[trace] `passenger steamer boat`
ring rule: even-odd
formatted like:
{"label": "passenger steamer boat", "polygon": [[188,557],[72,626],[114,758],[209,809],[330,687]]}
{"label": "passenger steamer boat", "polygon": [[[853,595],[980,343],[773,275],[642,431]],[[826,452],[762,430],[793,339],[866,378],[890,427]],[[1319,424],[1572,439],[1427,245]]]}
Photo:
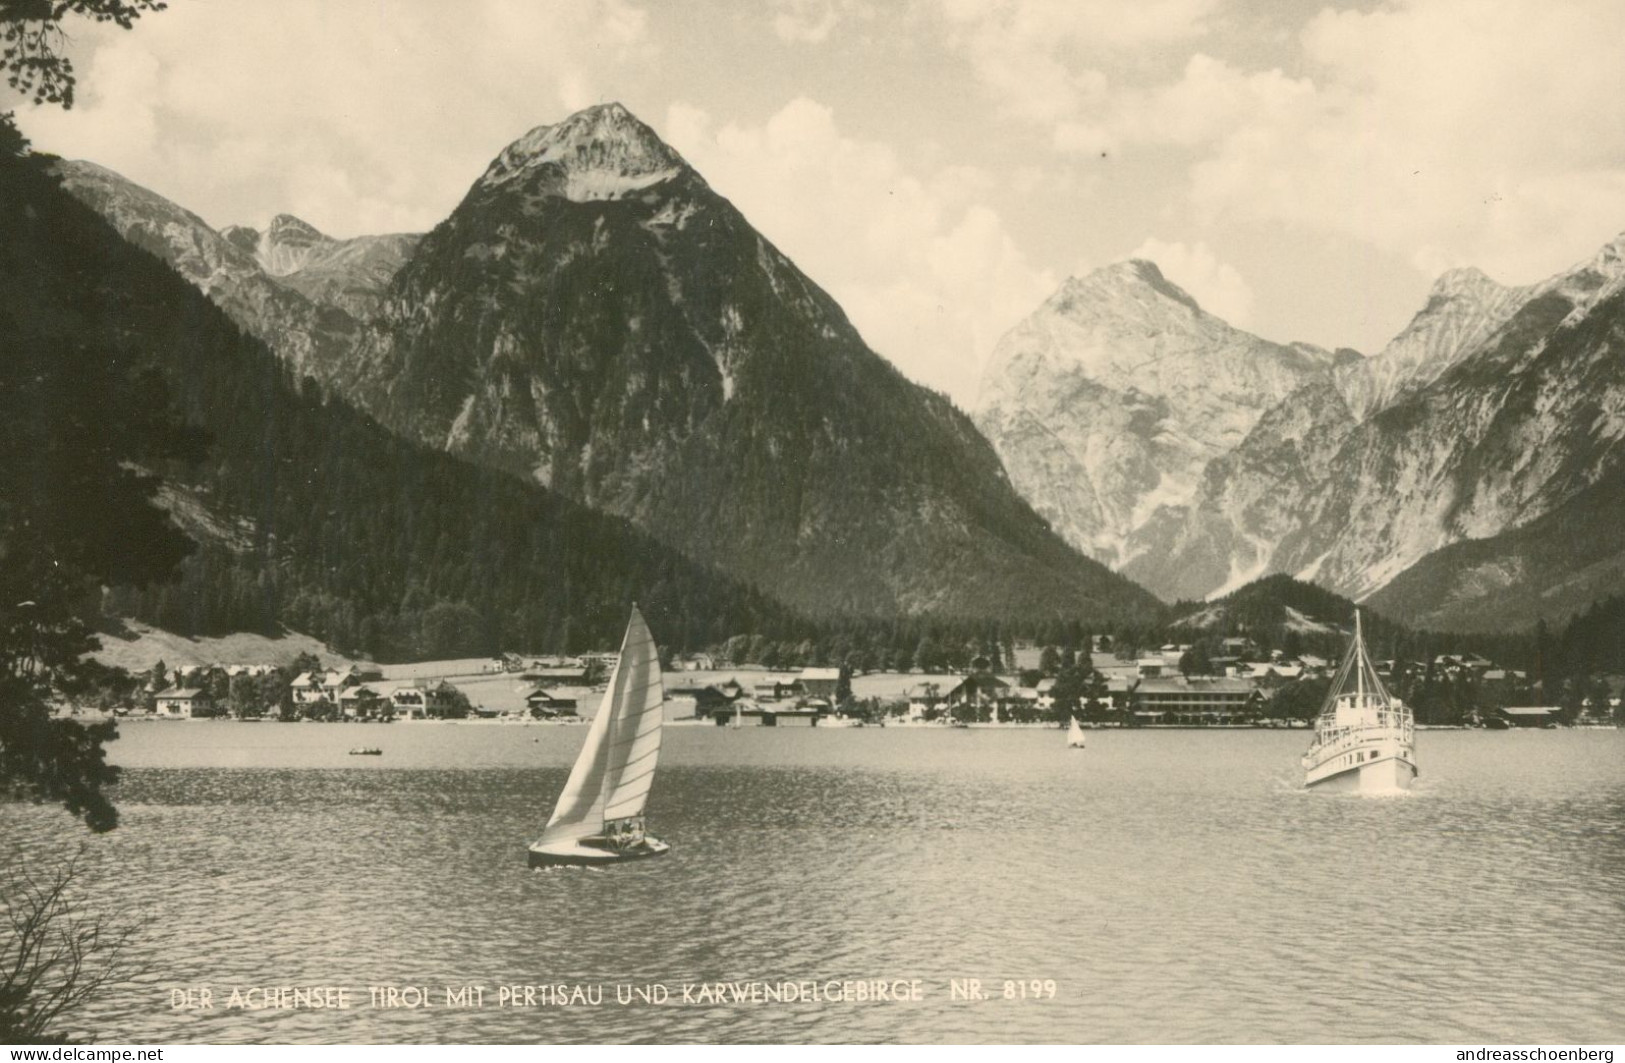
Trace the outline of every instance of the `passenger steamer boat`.
{"label": "passenger steamer boat", "polygon": [[1414,726],[1411,710],[1386,691],[1366,651],[1359,614],[1356,610],[1354,638],[1332,684],[1316,722],[1315,740],[1303,758],[1307,788],[1374,793],[1408,790],[1417,774],[1414,750]]}
{"label": "passenger steamer boat", "polygon": [[661,741],[664,694],[658,652],[648,627],[634,605],[617,664],[581,750],[541,838],[529,847],[528,866],[605,866],[668,853],[669,845],[645,833],[643,810],[652,784]]}

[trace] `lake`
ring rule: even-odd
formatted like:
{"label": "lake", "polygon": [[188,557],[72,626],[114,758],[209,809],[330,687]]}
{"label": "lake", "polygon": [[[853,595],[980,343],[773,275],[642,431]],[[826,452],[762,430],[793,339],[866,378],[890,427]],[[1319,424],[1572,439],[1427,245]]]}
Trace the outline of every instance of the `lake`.
{"label": "lake", "polygon": [[[1421,778],[1409,796],[1366,798],[1304,792],[1298,762],[1308,731],[1096,731],[1078,752],[1055,730],[669,728],[649,812],[650,829],[675,847],[668,857],[604,871],[528,871],[524,861],[587,731],[584,726],[452,725],[335,726],[203,722],[125,724],[112,758],[127,769],[117,794],[124,825],[93,838],[53,808],[0,807],[16,857],[42,863],[83,846],[84,909],[142,913],[138,977],[104,991],[69,1027],[102,1042],[1074,1042],[1618,1042],[1625,1039],[1625,732],[1423,732],[1417,737]],[[350,1009],[224,1007],[231,988],[346,987]],[[808,984],[795,1002],[683,1000],[683,987],[719,983]],[[368,987],[395,988],[403,1005],[425,986],[430,1007],[372,1007]],[[445,987],[484,986],[483,1007],[445,1007]],[[208,987],[213,1009],[172,1009],[174,990]],[[543,986],[533,1004],[499,1003],[500,986]],[[918,999],[854,1000],[860,980]],[[585,996],[596,986],[603,1003],[548,1003],[548,993]],[[617,986],[669,1000],[618,1003]],[[383,747],[382,757],[346,756],[358,744]]]}

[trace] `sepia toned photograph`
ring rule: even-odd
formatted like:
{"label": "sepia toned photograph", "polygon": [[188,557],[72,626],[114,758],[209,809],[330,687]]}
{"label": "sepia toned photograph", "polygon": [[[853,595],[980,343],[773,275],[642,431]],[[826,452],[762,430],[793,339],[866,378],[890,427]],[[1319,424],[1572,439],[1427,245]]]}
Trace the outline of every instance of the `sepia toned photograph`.
{"label": "sepia toned photograph", "polygon": [[12,1045],[1530,1045],[1608,1063],[1625,1030],[1625,45],[1625,7],[1611,0],[115,0],[0,0],[0,1042]]}

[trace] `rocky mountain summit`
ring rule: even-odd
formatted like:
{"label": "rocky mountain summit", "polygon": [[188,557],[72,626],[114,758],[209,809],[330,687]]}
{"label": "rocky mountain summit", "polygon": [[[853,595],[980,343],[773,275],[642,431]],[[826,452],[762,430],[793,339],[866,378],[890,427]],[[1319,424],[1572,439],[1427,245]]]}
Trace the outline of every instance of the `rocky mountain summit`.
{"label": "rocky mountain summit", "polygon": [[1203,309],[1150,262],[1128,260],[1071,280],[1000,341],[986,370],[974,418],[999,452],[1018,489],[1075,547],[1120,569],[1156,549],[1156,529],[1173,519],[1195,497],[1207,464],[1238,446],[1265,413],[1304,384],[1325,379],[1335,365],[1350,358],[1307,345],[1280,346],[1235,328]]}

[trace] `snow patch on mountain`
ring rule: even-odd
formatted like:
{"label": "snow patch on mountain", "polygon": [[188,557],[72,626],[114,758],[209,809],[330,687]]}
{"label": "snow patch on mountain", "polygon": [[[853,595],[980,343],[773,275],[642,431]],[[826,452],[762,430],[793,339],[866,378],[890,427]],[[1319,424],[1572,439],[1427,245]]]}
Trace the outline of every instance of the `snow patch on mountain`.
{"label": "snow patch on mountain", "polygon": [[475,394],[469,394],[464,400],[449,428],[444,445],[445,450],[455,452],[469,440],[469,422],[475,403]]}
{"label": "snow patch on mountain", "polygon": [[1339,632],[1338,627],[1315,620],[1302,612],[1290,606],[1284,606],[1286,617],[1285,625],[1288,630],[1304,634],[1334,634]]}
{"label": "snow patch on mountain", "polygon": [[679,175],[686,167],[679,156],[617,102],[588,108],[557,124],[535,128],[505,148],[490,165],[478,184],[492,189],[523,179],[534,179],[546,194],[558,195],[577,203],[621,199]]}
{"label": "snow patch on mountain", "polygon": [[312,258],[336,242],[323,234],[313,226],[292,215],[280,214],[275,217],[260,238],[256,250],[256,257],[264,269],[273,276],[282,277],[299,271],[309,264]]}

